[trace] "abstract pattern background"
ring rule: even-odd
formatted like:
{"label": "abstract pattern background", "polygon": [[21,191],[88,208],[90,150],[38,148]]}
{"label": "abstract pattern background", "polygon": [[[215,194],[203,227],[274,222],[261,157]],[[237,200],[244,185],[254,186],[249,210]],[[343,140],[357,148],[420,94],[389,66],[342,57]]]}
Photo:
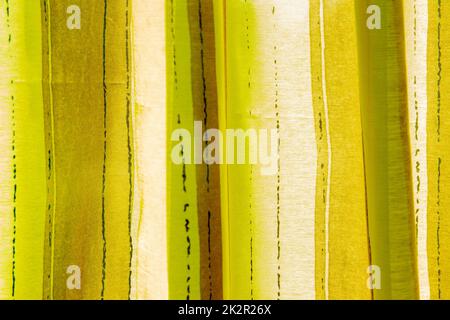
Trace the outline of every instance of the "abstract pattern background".
{"label": "abstract pattern background", "polygon": [[[0,0],[0,299],[353,299],[450,299],[450,71],[450,2],[439,0]],[[208,129],[222,131],[234,129],[276,132],[276,139],[261,139],[277,153],[273,174],[264,174],[266,166],[260,163],[228,164],[189,161],[199,149],[227,145],[228,141],[202,134]],[[200,145],[192,146],[178,133],[183,129],[194,136],[200,132]],[[250,141],[243,150],[251,156]],[[173,155],[181,158],[180,164],[173,161]]]}

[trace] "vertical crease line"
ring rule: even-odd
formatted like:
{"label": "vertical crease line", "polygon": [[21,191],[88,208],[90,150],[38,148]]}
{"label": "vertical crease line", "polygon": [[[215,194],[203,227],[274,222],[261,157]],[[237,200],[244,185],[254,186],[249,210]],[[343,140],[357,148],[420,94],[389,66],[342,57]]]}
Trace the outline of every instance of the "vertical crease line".
{"label": "vertical crease line", "polygon": [[442,15],[441,4],[441,0],[438,0],[438,25],[437,34],[438,40],[437,38],[438,52],[438,81],[437,85],[438,89],[437,106],[437,141],[440,142],[441,134],[440,128],[441,122],[440,116],[441,110],[441,92],[442,70],[442,58],[441,35],[441,21]]}
{"label": "vertical crease line", "polygon": [[441,273],[440,256],[441,252],[440,243],[440,229],[441,225],[440,208],[440,198],[441,184],[440,186],[441,180],[441,171],[442,159],[440,156],[438,159],[438,170],[437,191],[437,232],[436,230],[437,238],[437,256],[436,260],[437,264],[438,288],[438,299],[441,299]]}
{"label": "vertical crease line", "polygon": [[[224,85],[223,83],[224,97],[224,109],[225,129],[228,125],[228,64],[227,57],[228,49],[227,14],[227,0],[223,0],[222,4],[223,22],[222,26],[223,30],[223,62],[224,64],[223,69]],[[227,209],[226,216],[227,240],[227,253],[231,252],[230,251],[231,245],[231,227],[229,215],[229,210],[230,186],[229,179],[230,181],[229,170],[225,169],[226,182],[225,189]],[[230,258],[227,258],[227,280],[225,290],[226,288],[226,299],[228,299],[230,295],[232,274],[231,276],[231,263]]]}
{"label": "vertical crease line", "polygon": [[[417,87],[417,76],[415,62],[417,58],[417,4],[416,0],[414,0],[413,7],[413,15],[414,13],[413,22],[413,29],[414,43],[413,47],[414,65],[414,72],[413,89],[415,118],[414,121],[415,125],[415,129],[414,138],[417,146],[419,139],[418,140],[419,122],[418,108]],[[416,233],[416,242],[419,238],[419,219],[420,209],[418,205],[420,204],[419,194],[420,190],[420,177],[419,175],[420,161],[416,160],[416,191],[417,195],[416,202],[417,207],[415,211]],[[416,152],[416,156],[420,151],[420,149],[417,147]]]}
{"label": "vertical crease line", "polygon": [[[184,204],[183,212],[185,216],[185,226],[184,224],[185,229],[187,245],[186,250],[187,255],[186,272],[187,273],[186,280],[186,300],[190,300],[191,290],[191,267],[190,263],[191,255],[191,247],[190,228],[190,224],[189,215],[188,211],[190,206],[189,202]],[[187,178],[186,165],[186,161],[184,147],[184,143],[182,143],[181,147],[182,165],[183,163],[182,172],[182,189],[184,194],[188,193],[186,186]],[[182,126],[181,125],[181,117],[178,113],[178,125]],[[180,136],[180,141],[183,142],[182,136]]]}
{"label": "vertical crease line", "polygon": [[[280,130],[281,132],[280,123],[279,93],[278,68],[278,49],[276,43],[273,48],[274,52],[274,58],[273,62],[274,66],[275,94],[274,106],[275,110],[276,126],[278,136],[277,147],[277,152],[278,156],[277,161],[277,173],[276,202],[276,214],[277,226],[276,230],[277,244],[277,300],[280,300],[281,296],[281,231],[281,204],[280,200],[281,178],[281,161],[280,157],[281,145]],[[276,16],[276,8],[274,4],[272,10],[272,15],[274,19],[274,32],[276,29]]]}
{"label": "vertical crease line", "polygon": [[103,84],[103,101],[104,105],[103,124],[104,137],[103,146],[103,161],[102,184],[102,232],[103,249],[102,260],[102,270],[101,293],[101,300],[104,300],[105,285],[106,279],[106,258],[107,250],[106,241],[105,208],[105,200],[106,178],[107,145],[107,113],[108,109],[107,100],[106,68],[106,44],[107,22],[108,4],[108,0],[104,0],[103,32],[102,56],[103,70],[102,80]]}
{"label": "vertical crease line", "polygon": [[[441,20],[442,16],[441,5],[441,0],[438,0],[438,27],[437,31],[438,53],[438,67],[437,94],[437,139],[438,145],[441,141],[440,130],[441,93],[442,67],[441,28]],[[441,172],[442,158],[438,156],[438,168],[437,191],[437,229],[436,233],[437,239],[437,256],[436,261],[437,265],[438,299],[441,299],[441,276],[440,253],[441,253],[440,246],[440,225],[441,221],[440,210],[440,196],[441,188],[440,184],[441,180]]]}
{"label": "vertical crease line", "polygon": [[125,18],[126,42],[126,82],[126,118],[127,134],[128,168],[129,189],[128,202],[128,225],[129,247],[129,252],[130,256],[129,258],[128,289],[128,299],[131,299],[132,279],[132,264],[134,248],[132,233],[132,216],[134,191],[133,182],[134,178],[133,165],[133,150],[131,132],[132,119],[131,118],[131,90],[130,57],[130,0],[126,0],[125,6],[126,6]]}
{"label": "vertical crease line", "polygon": [[55,138],[54,134],[55,130],[54,119],[54,109],[53,92],[52,81],[53,77],[52,60],[52,51],[51,28],[51,9],[49,0],[45,0],[44,5],[46,12],[47,26],[48,66],[48,80],[49,98],[51,134],[51,154],[49,155],[51,163],[51,171],[53,188],[52,205],[50,232],[50,248],[51,252],[50,263],[50,299],[54,299],[54,281],[53,276],[54,276],[55,236],[56,207],[56,192],[57,190],[55,158]]}
{"label": "vertical crease line", "polygon": [[329,284],[329,221],[330,199],[331,171],[331,166],[332,156],[330,132],[329,123],[329,116],[327,96],[326,77],[325,47],[326,46],[325,41],[324,18],[324,5],[323,0],[320,0],[320,22],[321,44],[322,77],[322,92],[324,107],[325,125],[326,129],[328,154],[327,183],[326,205],[325,212],[325,299],[328,300],[329,298],[329,292],[328,288]]}
{"label": "vertical crease line", "polygon": [[[253,228],[254,230],[253,221],[253,215],[252,200],[253,196],[252,192],[253,184],[253,167],[254,166],[250,165],[250,176],[249,205],[249,213],[250,235],[250,299],[254,300],[254,243]],[[246,38],[247,51],[250,56],[250,42],[249,29],[248,6],[248,0],[245,0],[244,3]],[[251,67],[249,62],[248,74],[247,72],[248,80],[248,89],[251,90]]]}
{"label": "vertical crease line", "polygon": [[[13,226],[12,249],[12,267],[11,274],[12,278],[11,291],[11,295],[13,299],[15,298],[16,288],[16,244],[17,222],[17,172],[16,149],[16,139],[15,98],[13,93],[10,98],[11,100],[11,110],[12,132],[12,151],[13,157],[12,161],[13,167],[12,171],[13,183],[13,210],[12,214]],[[12,33],[10,23],[10,9],[9,0],[6,0],[7,27],[9,32],[8,39],[8,43],[11,51],[12,47]],[[13,91],[14,83],[13,77],[10,82]]]}

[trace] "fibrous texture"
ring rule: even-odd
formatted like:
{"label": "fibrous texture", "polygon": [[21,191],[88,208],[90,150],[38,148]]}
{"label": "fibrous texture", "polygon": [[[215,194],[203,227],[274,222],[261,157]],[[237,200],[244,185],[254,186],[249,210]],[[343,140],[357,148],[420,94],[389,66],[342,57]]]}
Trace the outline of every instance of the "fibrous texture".
{"label": "fibrous texture", "polygon": [[0,299],[444,299],[450,297],[449,256],[450,252],[449,183],[448,154],[450,139],[448,121],[450,4],[443,0],[301,0],[0,0]]}

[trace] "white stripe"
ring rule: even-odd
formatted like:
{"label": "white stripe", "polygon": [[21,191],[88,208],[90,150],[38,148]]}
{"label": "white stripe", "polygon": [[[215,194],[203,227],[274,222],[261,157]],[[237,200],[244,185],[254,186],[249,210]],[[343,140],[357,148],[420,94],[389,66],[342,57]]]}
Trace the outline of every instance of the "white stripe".
{"label": "white stripe", "polygon": [[328,110],[327,94],[326,85],[326,77],[325,50],[325,43],[324,20],[324,5],[323,0],[320,0],[320,21],[321,43],[321,51],[322,71],[322,91],[324,107],[325,119],[325,124],[327,140],[328,165],[327,180],[326,206],[325,213],[325,278],[324,282],[325,292],[325,299],[329,298],[328,286],[329,270],[329,214],[330,200],[331,166],[332,155],[331,152],[331,145],[329,125]]}
{"label": "white stripe", "polygon": [[[281,250],[279,262],[280,268],[280,299],[291,299],[312,300],[316,298],[315,265],[315,218],[317,167],[317,150],[315,120],[312,94],[311,63],[310,16],[309,1],[294,2],[290,0],[277,0],[274,12],[273,3],[263,0],[254,1],[255,32],[254,45],[258,54],[258,60],[252,60],[253,79],[252,90],[259,93],[252,96],[249,106],[259,113],[253,122],[260,128],[274,128],[276,118],[274,105],[275,93],[278,92],[280,131],[280,229],[279,237]],[[276,174],[266,176],[255,174],[253,181],[253,195],[254,203],[252,207],[254,213],[254,250],[255,281],[258,299],[270,299],[277,298],[277,225],[276,221],[277,207],[276,188],[278,183]],[[283,40],[279,35],[285,35]]]}
{"label": "white stripe", "polygon": [[[419,209],[417,217],[418,221],[417,230],[418,268],[419,277],[420,299],[428,300],[430,296],[427,249],[427,163],[427,55],[428,13],[428,0],[416,0],[405,2],[405,25],[408,79],[408,92],[410,125],[413,185],[414,193],[414,212]],[[420,172],[416,173],[416,163],[420,164]],[[417,192],[418,183],[417,178],[421,179],[419,192]],[[418,122],[417,137],[416,139],[416,118]],[[416,36],[414,33],[414,28],[416,18]],[[417,116],[415,105],[417,100]],[[416,14],[414,11],[414,6],[416,6]],[[421,150],[417,155],[416,150]],[[414,78],[416,78],[416,84],[414,84]],[[416,50],[414,49],[415,45],[416,41]]]}
{"label": "white stripe", "polygon": [[132,297],[140,300],[145,299],[169,299],[168,286],[166,216],[166,188],[166,132],[166,57],[164,0],[134,0],[133,5],[133,44],[135,104],[137,109],[134,122],[136,139],[136,152],[135,156],[137,171],[135,178],[136,186],[134,207],[133,234],[137,235],[137,244],[133,260],[133,280]]}

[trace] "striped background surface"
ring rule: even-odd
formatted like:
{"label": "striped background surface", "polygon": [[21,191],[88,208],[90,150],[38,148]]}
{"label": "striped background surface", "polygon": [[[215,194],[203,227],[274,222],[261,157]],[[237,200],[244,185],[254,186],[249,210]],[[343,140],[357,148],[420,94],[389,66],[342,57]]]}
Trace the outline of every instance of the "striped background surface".
{"label": "striped background surface", "polygon": [[[450,299],[450,145],[450,60],[450,2],[441,0],[0,0],[0,299]],[[194,120],[206,129],[268,129],[278,134],[269,146],[278,153],[273,175],[264,174],[264,164],[189,164],[192,151],[174,132],[180,128],[195,134]],[[74,266],[80,270],[80,289],[69,286]],[[80,9],[81,29],[69,29],[76,8]],[[181,164],[172,162],[173,149],[183,160]],[[370,25],[379,18],[380,29],[370,29]]]}

